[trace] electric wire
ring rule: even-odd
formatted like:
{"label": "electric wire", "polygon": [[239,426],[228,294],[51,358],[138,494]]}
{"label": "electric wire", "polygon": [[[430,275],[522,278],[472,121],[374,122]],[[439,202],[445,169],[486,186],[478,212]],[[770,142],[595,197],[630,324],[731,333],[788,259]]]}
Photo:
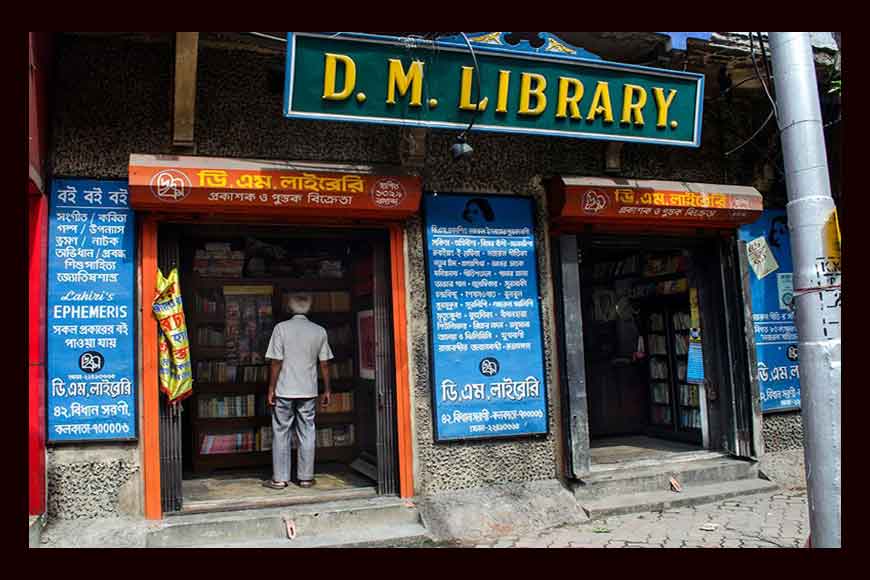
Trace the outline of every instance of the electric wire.
{"label": "electric wire", "polygon": [[756,58],[753,37],[753,33],[749,32],[750,54],[753,65],[756,75],[762,86],[771,104],[775,116],[778,121],[778,116],[776,104],[770,92],[764,79],[761,75]]}
{"label": "electric wire", "polygon": [[464,139],[466,134],[470,131],[479,112],[480,112],[480,108],[479,104],[481,92],[480,79],[480,71],[475,53],[472,45],[466,34],[463,32],[458,33],[463,37],[469,49],[474,63],[477,83],[477,93],[475,101],[475,110],[468,127],[460,134],[459,138]]}
{"label": "electric wire", "polygon": [[733,153],[740,149],[753,140],[767,125],[774,116],[774,112],[772,109],[771,111],[766,119],[758,129],[747,139],[742,143],[724,154],[725,156],[729,156]]}

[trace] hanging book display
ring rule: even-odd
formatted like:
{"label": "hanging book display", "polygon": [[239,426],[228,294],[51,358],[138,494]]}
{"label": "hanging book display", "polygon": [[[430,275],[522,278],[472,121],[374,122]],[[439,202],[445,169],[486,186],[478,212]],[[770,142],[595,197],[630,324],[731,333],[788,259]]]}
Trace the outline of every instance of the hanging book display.
{"label": "hanging book display", "polygon": [[182,297],[179,286],[177,269],[173,269],[166,278],[158,269],[156,288],[158,294],[153,302],[152,307],[160,329],[158,351],[159,349],[159,368],[158,375],[161,389],[167,396],[171,402],[176,403],[192,393],[192,370],[187,329],[183,309]]}

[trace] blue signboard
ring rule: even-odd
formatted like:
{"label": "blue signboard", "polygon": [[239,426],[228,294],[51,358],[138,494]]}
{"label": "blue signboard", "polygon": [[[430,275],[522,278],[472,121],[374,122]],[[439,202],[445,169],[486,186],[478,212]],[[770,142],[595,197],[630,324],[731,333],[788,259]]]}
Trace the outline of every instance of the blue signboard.
{"label": "blue signboard", "polygon": [[746,242],[747,254],[750,270],[753,319],[762,412],[800,409],[800,395],[797,330],[794,324],[794,312],[791,307],[793,297],[792,262],[786,212],[782,210],[766,210],[758,221],[741,227],[739,231],[740,239]]}
{"label": "blue signboard", "polygon": [[535,249],[533,199],[520,197],[451,195],[437,194],[424,197],[428,284],[432,334],[433,401],[436,441],[540,434],[547,433],[548,423]]}
{"label": "blue signboard", "polygon": [[47,331],[47,425],[49,442],[112,440],[131,440],[137,438],[134,350],[135,225],[133,212],[129,207],[126,181],[55,180],[52,187],[49,221]]}

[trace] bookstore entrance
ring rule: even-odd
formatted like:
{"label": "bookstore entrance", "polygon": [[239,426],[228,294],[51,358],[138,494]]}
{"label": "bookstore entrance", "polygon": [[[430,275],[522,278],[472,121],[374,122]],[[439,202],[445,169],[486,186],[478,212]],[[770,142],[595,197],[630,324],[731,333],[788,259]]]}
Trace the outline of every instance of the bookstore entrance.
{"label": "bookstore entrance", "polygon": [[[165,514],[234,510],[393,495],[407,497],[413,494],[406,339],[403,220],[419,210],[420,178],[367,167],[190,157],[131,155],[129,182],[132,208],[142,212],[139,255],[142,307],[143,462],[146,518],[158,519]],[[326,376],[318,372],[313,485],[300,486],[297,465],[298,440],[292,436],[291,484],[279,490],[263,484],[272,479],[273,413],[267,401],[270,361],[265,357],[274,326],[297,315],[300,294],[311,300],[306,318],[325,329],[331,353]],[[164,387],[158,372],[158,333],[182,340],[178,323],[183,320],[188,344],[172,350],[173,359],[189,363],[192,388],[177,396]],[[158,322],[151,311],[158,277],[176,272],[184,316]],[[331,397],[323,400],[328,381]]]}
{"label": "bookstore entrance", "polygon": [[761,419],[751,340],[751,321],[745,316],[746,278],[735,234],[736,224],[754,221],[761,210],[761,195],[750,187],[565,177],[554,180],[549,195],[555,263],[560,351],[568,472],[578,479],[595,470],[672,460],[713,451],[749,458],[760,455]]}
{"label": "bookstore entrance", "polygon": [[698,306],[698,272],[694,265],[700,258],[702,248],[690,249],[685,241],[635,240],[622,235],[619,240],[581,236],[578,245],[583,345],[587,383],[588,420],[592,464],[596,465],[659,458],[700,449],[708,434],[708,405],[700,397],[703,368],[702,352],[696,349],[690,361],[690,338],[701,336],[700,310]]}
{"label": "bookstore entrance", "polygon": [[[164,223],[159,228],[158,251],[163,272],[177,268],[184,303],[194,381],[192,394],[181,403],[181,512],[188,512],[375,496],[378,492],[378,411],[376,377],[378,370],[375,359],[375,305],[387,305],[389,298],[384,276],[375,276],[375,265],[385,263],[386,234],[374,230],[312,229],[229,224],[201,225]],[[334,358],[328,362],[331,397],[325,406],[319,399],[316,414],[315,486],[304,489],[292,484],[280,492],[261,485],[272,477],[272,411],[266,400],[270,366],[265,354],[274,325],[291,318],[290,296],[303,293],[313,299],[307,319],[325,328]],[[296,480],[296,443],[294,436],[291,479]],[[318,391],[322,396],[325,386],[321,376]],[[382,477],[395,478],[393,473],[381,473]]]}

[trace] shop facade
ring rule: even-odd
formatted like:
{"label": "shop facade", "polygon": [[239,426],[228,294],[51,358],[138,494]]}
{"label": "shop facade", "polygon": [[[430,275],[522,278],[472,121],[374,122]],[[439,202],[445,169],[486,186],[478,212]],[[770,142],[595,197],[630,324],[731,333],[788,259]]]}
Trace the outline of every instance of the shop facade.
{"label": "shop facade", "polygon": [[[457,129],[284,117],[286,48],[273,40],[201,34],[198,49],[190,145],[171,145],[178,118],[173,116],[173,44],[160,36],[112,39],[62,34],[57,40],[50,156],[52,180],[126,180],[135,233],[135,360],[136,436],[125,441],[78,441],[48,446],[48,514],[61,518],[127,515],[158,519],[184,507],[185,459],[199,450],[184,421],[159,391],[158,323],[150,309],[158,274],[178,267],[190,343],[198,329],[215,321],[197,306],[213,286],[196,282],[197,251],[228,254],[200,257],[232,260],[234,252],[247,251],[249,237],[266,245],[291,238],[298,249],[314,238],[349,257],[349,287],[323,283],[321,291],[349,293],[348,323],[354,332],[352,379],[370,386],[367,417],[356,416],[355,456],[339,458],[349,465],[359,456],[368,456],[372,494],[416,498],[509,485],[517,488],[580,478],[588,472],[595,438],[633,430],[608,423],[616,414],[594,391],[584,307],[595,309],[578,251],[607,264],[653,248],[661,254],[691,252],[687,285],[697,289],[705,378],[689,398],[698,409],[697,428],[684,443],[758,460],[767,445],[768,418],[761,416],[746,323],[737,225],[752,221],[762,209],[762,195],[750,187],[754,159],[723,158],[729,139],[715,105],[698,112],[697,147],[630,143],[616,147],[607,140],[471,131],[472,158],[452,159]],[[529,221],[536,272],[542,424],[524,437],[451,439],[440,434],[436,374],[430,241],[424,200],[444,194],[531,200]],[[221,286],[271,286],[271,312],[277,317],[289,287],[255,274]],[[645,194],[690,197],[689,202],[624,202],[625,207],[656,209],[618,212],[617,205],[630,197]],[[362,312],[371,310],[372,354],[358,351]],[[675,383],[670,394],[674,432],[679,433],[681,393]],[[604,178],[615,155],[619,174]],[[636,406],[632,416],[649,418],[649,409]],[[683,217],[659,217],[679,205]],[[187,404],[208,391],[197,391],[197,380]],[[407,80],[406,97],[413,97],[413,79]],[[199,361],[192,346],[195,379]],[[692,320],[687,293],[685,313]],[[751,106],[738,113],[751,117]]]}

